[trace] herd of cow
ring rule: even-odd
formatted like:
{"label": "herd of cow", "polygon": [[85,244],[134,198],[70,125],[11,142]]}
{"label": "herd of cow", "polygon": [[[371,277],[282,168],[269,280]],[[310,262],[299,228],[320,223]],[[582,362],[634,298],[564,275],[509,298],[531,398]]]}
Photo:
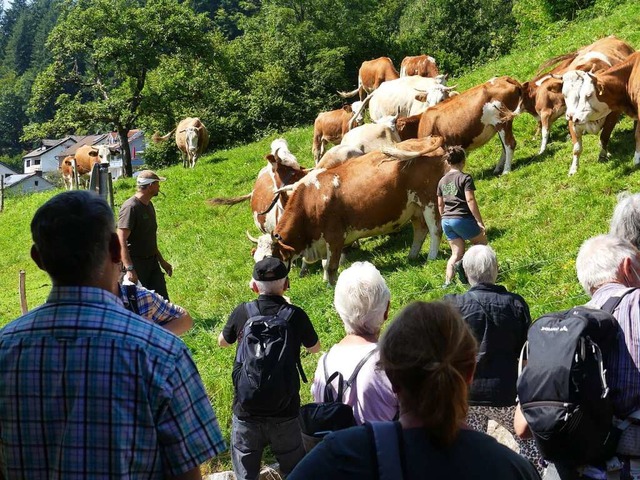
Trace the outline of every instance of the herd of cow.
{"label": "herd of cow", "polygon": [[[496,174],[510,172],[516,142],[512,130],[513,118],[520,113],[528,112],[537,119],[542,138],[540,154],[547,148],[551,124],[565,113],[573,143],[573,161],[568,174],[577,173],[583,133],[600,133],[601,157],[607,157],[607,145],[613,128],[622,114],[638,119],[640,100],[640,52],[611,35],[575,52],[552,59],[541,65],[538,76],[523,84],[508,76],[493,78],[460,94],[446,84],[446,77],[440,74],[433,58],[425,55],[405,58],[399,74],[387,56],[363,63],[358,74],[358,88],[350,92],[339,92],[344,97],[359,95],[360,100],[337,110],[320,113],[315,120],[312,151],[316,166],[310,169],[301,168],[284,139],[274,141],[265,167],[260,171],[252,193],[240,197],[210,199],[212,205],[231,205],[250,200],[255,224],[264,234],[257,239],[246,233],[257,245],[253,252],[256,261],[266,255],[274,255],[286,260],[302,256],[304,273],[306,264],[323,260],[325,280],[335,283],[343,248],[361,238],[394,232],[411,220],[414,240],[408,258],[417,258],[428,232],[431,240],[428,259],[436,258],[441,236],[436,190],[438,181],[446,171],[442,157],[447,146],[460,145],[468,151],[482,146],[498,133],[502,144],[502,154],[495,170]],[[640,165],[640,128],[636,121],[634,165]],[[367,105],[372,123],[361,125]],[[337,144],[327,151],[327,143]]]}

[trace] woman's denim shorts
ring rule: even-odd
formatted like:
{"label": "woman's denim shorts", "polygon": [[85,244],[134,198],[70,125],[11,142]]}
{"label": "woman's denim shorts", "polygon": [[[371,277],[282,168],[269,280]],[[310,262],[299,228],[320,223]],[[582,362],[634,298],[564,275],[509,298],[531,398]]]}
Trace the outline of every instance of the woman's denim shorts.
{"label": "woman's denim shorts", "polygon": [[467,240],[474,238],[482,232],[474,217],[466,217],[464,218],[443,218],[441,224],[446,237],[449,240],[454,240],[460,238]]}

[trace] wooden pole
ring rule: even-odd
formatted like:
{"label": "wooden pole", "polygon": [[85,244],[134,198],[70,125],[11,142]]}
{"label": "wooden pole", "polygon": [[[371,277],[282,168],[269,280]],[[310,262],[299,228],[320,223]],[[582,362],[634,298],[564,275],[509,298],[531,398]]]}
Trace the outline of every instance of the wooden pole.
{"label": "wooden pole", "polygon": [[79,188],[79,181],[77,169],[77,164],[75,159],[74,157],[71,161],[72,171],[72,189],[74,190],[78,190]]}
{"label": "wooden pole", "polygon": [[2,212],[4,208],[4,175],[0,174],[0,212]]}
{"label": "wooden pole", "polygon": [[20,270],[19,275],[19,293],[20,299],[21,311],[24,316],[28,311],[26,295],[25,284],[25,277],[26,273],[24,270]]}

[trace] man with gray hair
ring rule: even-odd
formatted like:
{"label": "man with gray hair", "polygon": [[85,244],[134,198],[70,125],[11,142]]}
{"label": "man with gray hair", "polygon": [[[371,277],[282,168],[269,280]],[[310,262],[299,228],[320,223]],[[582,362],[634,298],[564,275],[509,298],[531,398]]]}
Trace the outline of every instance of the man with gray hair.
{"label": "man with gray hair", "polygon": [[188,348],[179,338],[160,327],[125,309],[119,297],[113,293],[121,271],[121,253],[112,210],[106,202],[93,192],[71,191],[54,196],[38,209],[31,223],[32,239],[31,258],[51,278],[52,288],[45,303],[5,326],[0,332],[0,478],[114,479],[119,478],[178,479],[200,479],[200,464],[223,451],[225,447],[214,412]]}
{"label": "man with gray hair", "polygon": [[[283,293],[289,288],[288,269],[282,261],[274,257],[266,257],[254,265],[250,288],[259,295],[256,301],[242,303],[234,309],[218,339],[219,346],[226,347],[238,341],[238,347],[232,375],[234,387],[232,426],[232,447],[231,456],[234,472],[238,480],[256,480],[259,475],[263,450],[268,444],[279,463],[280,469],[285,475],[290,473],[305,454],[298,418],[300,403],[299,391],[300,383],[296,366],[286,360],[292,357],[302,372],[300,362],[300,349],[303,345],[311,354],[320,351],[319,339],[307,314],[299,307],[289,304]],[[259,405],[243,403],[240,396],[245,394],[243,378],[256,374],[262,392],[270,391],[267,376],[275,377],[281,374],[285,376],[285,391],[277,391]],[[243,359],[241,354],[252,353],[247,342],[243,343],[243,335],[254,334],[251,323],[261,321],[260,330],[271,337],[260,337],[260,344],[266,344],[261,350],[263,358],[255,364],[262,370],[250,372],[244,368],[245,364],[251,365],[253,360],[246,355]],[[263,372],[270,364],[269,350],[281,352],[276,364],[277,373]],[[284,334],[276,325],[286,320],[287,328]],[[277,331],[281,332],[281,336],[277,337]]]}
{"label": "man with gray hair", "polygon": [[630,194],[626,192],[618,195],[618,202],[614,210],[610,225],[610,234],[627,240],[633,244],[636,248],[640,248],[640,194]]}
{"label": "man with gray hair", "polygon": [[513,425],[517,393],[516,389],[518,362],[520,352],[527,338],[527,333],[531,323],[529,308],[524,298],[517,294],[509,292],[504,286],[495,284],[498,273],[497,256],[491,247],[484,245],[474,245],[466,252],[462,260],[463,267],[471,287],[466,293],[445,295],[444,299],[458,307],[463,317],[471,329],[479,345],[478,359],[474,376],[469,393],[469,410],[467,422],[470,427],[486,433],[489,420],[493,420],[511,432],[514,437],[522,455],[526,457],[542,472],[543,466],[534,441],[530,439],[523,440],[515,436]]}
{"label": "man with gray hair", "polygon": [[[323,402],[327,379],[335,372],[340,372],[345,380],[356,374],[353,383],[344,393],[344,398],[339,400],[353,408],[354,417],[358,425],[373,421],[390,421],[398,415],[398,400],[384,371],[377,368],[378,357],[377,344],[383,323],[388,317],[390,302],[390,291],[384,279],[375,266],[368,262],[356,262],[341,273],[336,284],[334,296],[334,305],[344,325],[346,335],[325,354],[319,360],[311,390],[315,402]],[[334,399],[338,390],[336,380],[329,385]]]}

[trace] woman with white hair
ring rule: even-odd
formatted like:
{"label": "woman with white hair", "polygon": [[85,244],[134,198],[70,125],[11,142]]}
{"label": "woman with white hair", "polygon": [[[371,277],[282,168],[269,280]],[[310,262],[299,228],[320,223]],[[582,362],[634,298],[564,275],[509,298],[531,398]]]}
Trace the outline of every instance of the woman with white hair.
{"label": "woman with white hair", "polygon": [[[484,245],[475,245],[467,251],[462,260],[463,267],[471,287],[465,294],[445,295],[444,299],[458,307],[465,321],[471,329],[479,345],[475,374],[469,393],[469,412],[466,420],[470,427],[486,433],[489,420],[493,420],[516,436],[513,427],[516,399],[517,366],[520,352],[527,338],[527,334],[531,321],[529,307],[522,296],[507,291],[505,287],[496,284],[498,269],[496,254],[491,247]],[[521,454],[528,458],[542,471],[543,467],[534,441],[530,439],[525,440],[515,437]]]}
{"label": "woman with white hair", "polygon": [[[385,373],[376,367],[379,357],[377,344],[382,326],[388,315],[390,300],[390,291],[379,271],[370,262],[355,262],[352,266],[342,272],[335,287],[334,305],[343,323],[346,333],[343,339],[320,358],[311,389],[315,402],[323,402],[327,379],[335,372],[340,372],[344,380],[348,380],[359,365],[360,369],[352,385],[344,393],[343,403],[352,406],[357,425],[370,421],[392,420],[398,414],[398,405],[397,398]],[[329,386],[335,396],[338,389],[336,379]]]}
{"label": "woman with white hair", "polygon": [[618,202],[614,210],[610,225],[610,234],[628,241],[632,243],[636,248],[640,248],[640,194],[631,194],[624,192],[618,196]]}

